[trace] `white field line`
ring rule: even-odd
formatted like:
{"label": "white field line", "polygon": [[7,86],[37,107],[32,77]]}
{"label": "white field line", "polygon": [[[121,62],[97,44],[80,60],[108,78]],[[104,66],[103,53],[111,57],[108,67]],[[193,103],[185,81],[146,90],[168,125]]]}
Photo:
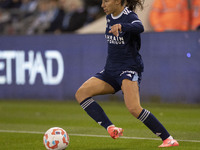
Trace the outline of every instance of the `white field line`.
{"label": "white field line", "polygon": [[[0,130],[0,133],[19,133],[34,134],[44,134],[44,132],[30,131],[25,131],[9,130]],[[76,136],[91,137],[99,137],[106,138],[110,138],[110,136],[102,135],[97,135],[81,134],[69,134],[69,136]],[[132,139],[147,140],[160,140],[160,138],[153,138],[137,137],[126,137],[124,136],[119,138],[128,139]],[[185,142],[189,142],[200,143],[200,140],[180,140],[176,139],[179,141]]]}

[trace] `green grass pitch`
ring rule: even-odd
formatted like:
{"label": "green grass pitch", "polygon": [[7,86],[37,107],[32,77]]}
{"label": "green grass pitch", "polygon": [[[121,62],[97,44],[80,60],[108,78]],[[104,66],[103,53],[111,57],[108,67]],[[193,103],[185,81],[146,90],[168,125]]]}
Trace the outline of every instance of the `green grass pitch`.
{"label": "green grass pitch", "polygon": [[179,141],[180,145],[179,147],[164,148],[157,148],[157,146],[161,144],[161,140],[157,137],[144,125],[138,120],[130,115],[123,102],[104,102],[98,101],[104,110],[115,125],[124,128],[124,137],[115,140],[109,137],[109,136],[105,129],[93,121],[82,109],[77,102],[73,101],[58,102],[52,101],[10,101],[0,100],[0,149],[5,150],[45,150],[43,143],[43,134],[48,129],[56,126],[61,127],[67,131],[70,137],[70,143],[67,150],[142,150],[170,149],[179,150],[200,150],[200,105],[172,104],[164,104],[146,103],[142,104],[143,107],[151,111],[164,125],[173,136]]}

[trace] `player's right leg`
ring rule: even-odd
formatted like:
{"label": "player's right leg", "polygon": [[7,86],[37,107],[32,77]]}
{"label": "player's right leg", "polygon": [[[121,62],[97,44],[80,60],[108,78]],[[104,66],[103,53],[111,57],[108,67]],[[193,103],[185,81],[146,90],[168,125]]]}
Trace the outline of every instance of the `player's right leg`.
{"label": "player's right leg", "polygon": [[99,79],[95,77],[92,77],[89,79],[81,85],[81,86],[77,91],[75,95],[77,101],[80,103],[84,100],[90,97],[92,97],[98,95],[112,94],[116,92],[115,91],[113,87],[109,84],[104,81]]}
{"label": "player's right leg", "polygon": [[105,128],[113,139],[115,139],[122,135],[123,133],[123,129],[115,127],[112,122],[111,122],[107,116],[104,111],[98,103],[94,101],[92,97],[98,95],[110,94],[115,93],[115,89],[109,84],[104,81],[99,79],[95,77],[91,77],[93,78],[88,79],[77,91],[75,95],[76,99],[80,104],[82,108],[86,111],[88,115],[92,118],[99,124]]}

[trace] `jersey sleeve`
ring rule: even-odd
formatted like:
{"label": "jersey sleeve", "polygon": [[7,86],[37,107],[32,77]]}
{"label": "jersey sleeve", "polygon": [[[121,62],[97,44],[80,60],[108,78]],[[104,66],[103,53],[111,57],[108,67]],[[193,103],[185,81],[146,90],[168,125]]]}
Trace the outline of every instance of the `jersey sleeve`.
{"label": "jersey sleeve", "polygon": [[128,22],[124,23],[121,23],[122,29],[122,31],[127,32],[132,32],[136,34],[140,34],[140,33],[144,32],[144,28],[142,23],[138,18],[136,14],[133,13],[127,16]]}

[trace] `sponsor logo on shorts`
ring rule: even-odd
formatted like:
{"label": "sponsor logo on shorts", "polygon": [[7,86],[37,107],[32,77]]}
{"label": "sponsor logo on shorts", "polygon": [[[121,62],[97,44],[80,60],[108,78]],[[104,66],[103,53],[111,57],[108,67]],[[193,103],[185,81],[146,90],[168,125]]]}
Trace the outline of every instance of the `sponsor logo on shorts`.
{"label": "sponsor logo on shorts", "polygon": [[124,71],[119,75],[122,76],[123,74],[127,74],[127,76],[130,76],[131,74],[131,78],[133,74],[134,75],[138,73],[134,71],[130,71],[126,70],[128,71]]}
{"label": "sponsor logo on shorts", "polygon": [[126,74],[126,76],[130,77],[131,78],[132,78],[132,74]]}

